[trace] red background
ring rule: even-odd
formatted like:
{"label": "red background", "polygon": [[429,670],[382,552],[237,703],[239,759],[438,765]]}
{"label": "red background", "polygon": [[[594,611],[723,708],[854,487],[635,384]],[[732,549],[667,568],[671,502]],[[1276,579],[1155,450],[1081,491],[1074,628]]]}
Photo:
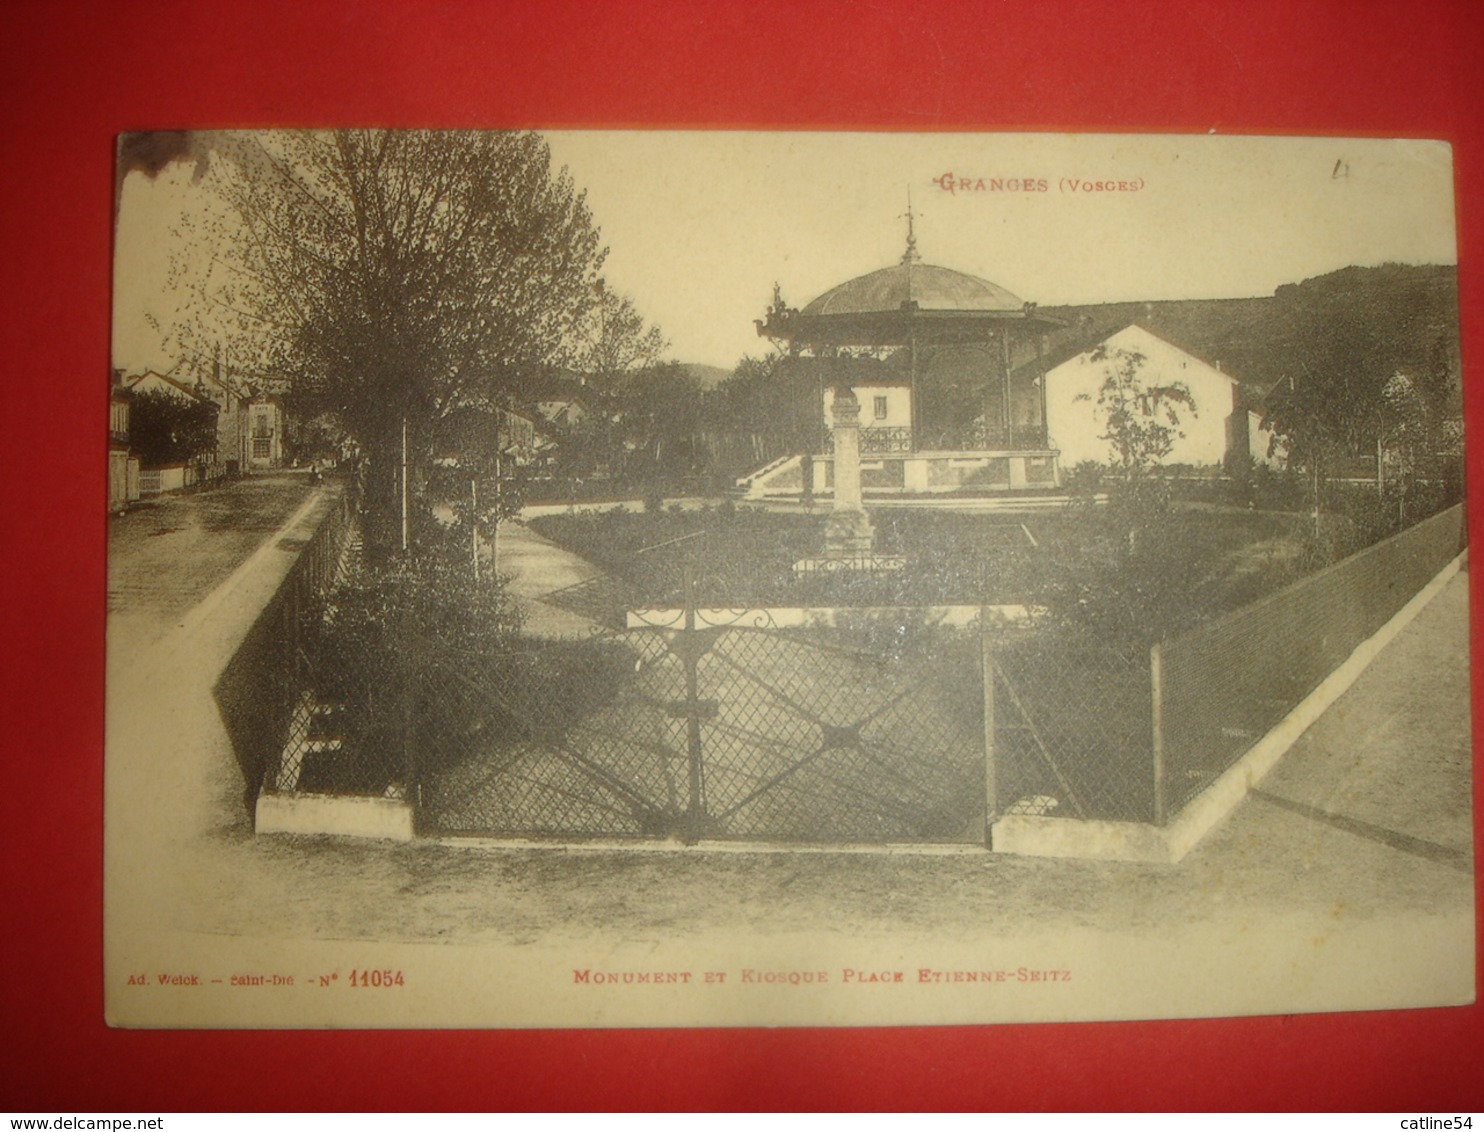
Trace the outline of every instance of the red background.
{"label": "red background", "polygon": [[[1481,8],[1461,0],[1228,4],[1214,1],[955,3],[933,1],[716,3],[327,3],[310,0],[227,4],[156,2],[9,6],[2,25],[0,237],[4,382],[0,493],[3,510],[0,824],[3,834],[0,1107],[40,1110],[326,1108],[806,1107],[1479,1109],[1484,1103],[1481,1009],[1123,1024],[881,1030],[449,1033],[162,1033],[109,1031],[101,1021],[101,783],[105,520],[104,375],[108,363],[112,137],[122,129],[233,125],[866,127],[916,130],[1010,128],[1443,137],[1456,143],[1466,368],[1484,362],[1484,125],[1480,118]],[[1471,491],[1484,492],[1484,397],[1476,380],[1468,386]]]}

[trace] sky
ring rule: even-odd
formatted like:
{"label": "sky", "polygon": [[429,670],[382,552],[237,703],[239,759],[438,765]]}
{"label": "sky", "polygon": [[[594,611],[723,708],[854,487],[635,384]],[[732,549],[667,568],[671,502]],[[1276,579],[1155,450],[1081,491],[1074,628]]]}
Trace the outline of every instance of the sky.
{"label": "sky", "polygon": [[[565,167],[586,196],[609,252],[604,274],[670,341],[670,358],[731,368],[745,355],[767,352],[754,330],[778,283],[788,304],[799,307],[840,282],[899,261],[904,248],[909,194],[921,260],[984,277],[1040,305],[1266,295],[1279,286],[1352,264],[1456,262],[1451,151],[1441,142],[1163,135],[607,132],[545,132],[555,167]],[[152,181],[134,172],[125,181],[116,243],[115,364],[129,369],[170,366],[147,316],[166,323],[174,303],[169,274],[172,220],[200,191],[183,167],[173,167]]]}
{"label": "sky", "polygon": [[[546,134],[555,164],[566,165],[587,196],[610,251],[606,274],[670,339],[676,359],[730,367],[744,354],[761,352],[751,320],[763,317],[776,280],[789,304],[798,307],[840,282],[899,261],[904,248],[909,190],[921,259],[994,281],[1025,300],[1051,305],[1112,301],[1255,296],[1349,264],[1456,263],[1451,152],[1442,142],[1235,138],[1219,136],[586,132]],[[1124,183],[1112,191],[1081,188],[1087,181]],[[1032,191],[1007,191],[1010,180],[1037,184]]]}

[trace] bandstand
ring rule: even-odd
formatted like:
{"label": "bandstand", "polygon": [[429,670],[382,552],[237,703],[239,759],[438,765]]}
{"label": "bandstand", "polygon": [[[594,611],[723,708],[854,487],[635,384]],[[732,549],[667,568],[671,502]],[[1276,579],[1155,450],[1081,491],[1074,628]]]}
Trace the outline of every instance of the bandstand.
{"label": "bandstand", "polygon": [[[841,283],[796,311],[777,300],[757,326],[758,334],[785,344],[792,358],[820,360],[820,426],[814,450],[783,457],[740,482],[750,498],[794,496],[833,492],[833,442],[829,424],[835,390],[853,388],[862,405],[859,445],[862,487],[869,495],[1050,490],[1059,485],[1058,460],[1048,438],[1044,370],[1045,338],[1064,324],[987,279],[921,262],[908,213],[907,247],[899,263]],[[886,358],[871,375],[840,376],[840,367],[828,360],[863,353]]]}

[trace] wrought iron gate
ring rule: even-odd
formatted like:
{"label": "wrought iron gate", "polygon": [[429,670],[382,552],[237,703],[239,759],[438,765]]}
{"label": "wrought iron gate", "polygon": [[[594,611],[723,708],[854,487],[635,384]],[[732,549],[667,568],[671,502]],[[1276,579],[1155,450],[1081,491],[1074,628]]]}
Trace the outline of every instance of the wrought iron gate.
{"label": "wrought iron gate", "polygon": [[489,662],[424,642],[417,666],[423,677],[413,722],[419,758],[423,826],[431,832],[543,836],[730,838],[826,842],[983,841],[985,813],[982,689],[976,638],[941,630],[911,647],[863,647],[836,631],[779,630],[756,614],[715,616],[691,609],[677,627],[646,627],[580,641],[553,642]]}

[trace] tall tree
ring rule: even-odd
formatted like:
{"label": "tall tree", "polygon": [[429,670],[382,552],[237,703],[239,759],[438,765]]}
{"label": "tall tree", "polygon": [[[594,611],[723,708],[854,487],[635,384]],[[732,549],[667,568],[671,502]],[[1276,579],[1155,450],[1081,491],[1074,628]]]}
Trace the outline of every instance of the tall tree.
{"label": "tall tree", "polygon": [[289,377],[299,398],[336,414],[368,455],[369,542],[383,549],[396,541],[399,468],[404,428],[414,460],[427,453],[435,421],[462,408],[494,408],[516,384],[518,374],[541,365],[568,362],[581,344],[579,331],[601,301],[600,271],[606,252],[583,197],[565,171],[553,172],[546,143],[530,132],[333,131],[211,134],[195,147],[208,158],[210,184],[232,208],[207,231],[214,263],[201,288],[220,326],[222,314],[251,346],[234,346],[234,356],[255,355]]}
{"label": "tall tree", "polygon": [[580,343],[574,361],[574,368],[596,379],[606,391],[630,371],[656,365],[669,346],[658,327],[648,325],[629,297],[616,293],[601,278],[595,285],[596,301],[586,315],[585,322],[578,333]]}
{"label": "tall tree", "polygon": [[130,420],[130,445],[145,467],[154,467],[189,462],[208,455],[216,449],[218,406],[206,398],[192,398],[156,390],[144,390],[133,393]]}
{"label": "tall tree", "polygon": [[629,471],[651,479],[666,473],[685,473],[698,465],[704,395],[698,380],[677,362],[635,370],[625,378],[618,395],[623,406],[622,433],[626,446],[632,448],[637,459],[630,467]]}
{"label": "tall tree", "polygon": [[[1091,355],[1092,361],[1104,363],[1104,375],[1096,395],[1097,415],[1105,430],[1099,437],[1109,442],[1115,471],[1126,483],[1133,484],[1154,472],[1172,451],[1181,434],[1182,413],[1195,413],[1195,404],[1188,386],[1179,381],[1151,385],[1142,374],[1147,358],[1138,351],[1100,346]],[[1091,393],[1079,394],[1078,401],[1095,400]]]}
{"label": "tall tree", "polygon": [[[1299,284],[1279,287],[1274,296],[1273,351],[1281,360],[1282,377],[1268,395],[1267,425],[1285,440],[1290,464],[1308,470],[1319,484],[1347,458],[1374,455],[1378,441],[1385,442],[1396,425],[1395,410],[1404,407],[1435,424],[1456,415],[1459,397],[1456,379],[1456,278],[1450,270],[1389,265],[1372,268],[1348,268]],[[1415,397],[1404,398],[1405,406],[1386,390],[1400,374]]]}
{"label": "tall tree", "polygon": [[733,476],[750,471],[783,454],[821,452],[827,434],[823,417],[824,390],[833,374],[826,359],[800,357],[776,351],[761,357],[742,357],[732,374],[718,385],[711,401],[711,428],[722,442],[725,470]]}

